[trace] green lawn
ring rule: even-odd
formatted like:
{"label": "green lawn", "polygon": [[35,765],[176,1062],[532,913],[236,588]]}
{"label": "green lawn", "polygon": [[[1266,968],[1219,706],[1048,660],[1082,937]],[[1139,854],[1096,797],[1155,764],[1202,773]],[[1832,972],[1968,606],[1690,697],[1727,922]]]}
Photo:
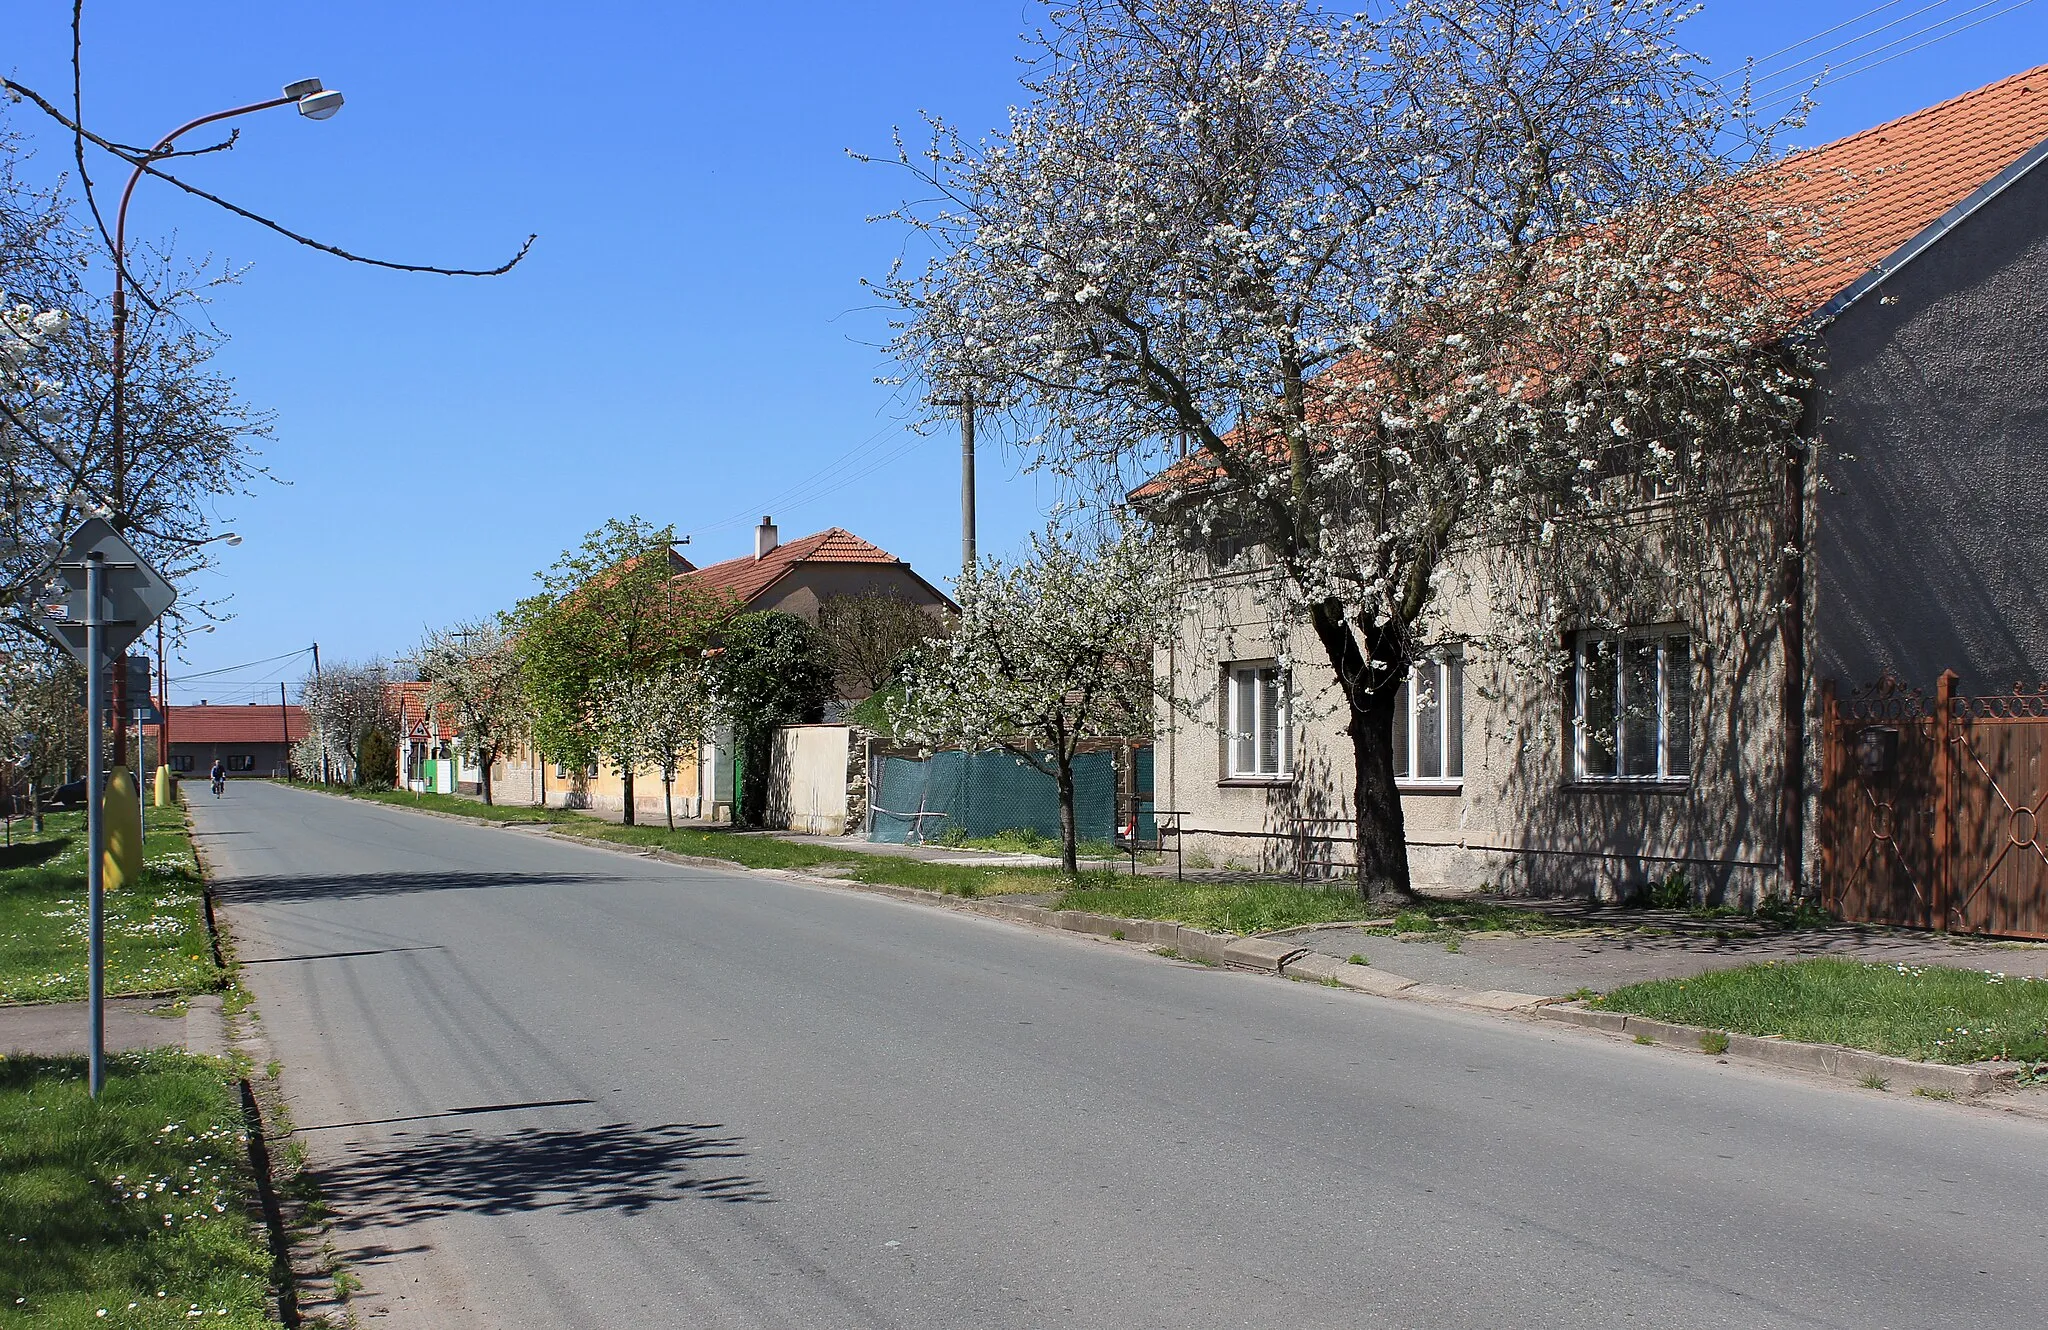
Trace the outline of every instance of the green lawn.
{"label": "green lawn", "polygon": [[1441,933],[1447,937],[1461,932],[1503,930],[1531,932],[1555,931],[1564,925],[1550,915],[1488,901],[1419,899],[1397,905],[1367,900],[1345,885],[1320,886],[1281,881],[1210,884],[1107,875],[1100,884],[1067,891],[1059,904],[1069,908],[1135,918],[1169,920],[1208,930],[1252,934],[1308,924],[1358,922],[1360,927],[1406,933]]}
{"label": "green lawn", "polygon": [[1974,970],[1865,963],[1838,959],[1815,959],[1792,962],[1766,962],[1693,978],[1634,984],[1589,1003],[1594,1007],[1707,1028],[1841,1045],[1925,1061],[1959,1064],[1995,1058],[2031,1062],[2048,1060],[2048,981],[1990,975]]}
{"label": "green lawn", "polygon": [[[1046,835],[1030,828],[1011,828],[986,837],[969,837],[953,829],[933,843],[949,848],[963,848],[1010,854],[1028,854],[1057,858],[1061,855],[1062,847],[1059,837]],[[1077,842],[1077,857],[1085,859],[1125,859],[1126,854],[1109,841],[1084,839]],[[1141,852],[1141,858],[1149,862],[1157,856]]]}
{"label": "green lawn", "polygon": [[314,784],[313,789],[391,805],[449,813],[495,821],[530,823],[550,823],[579,818],[577,814],[565,810],[507,805],[486,805],[476,799],[440,794],[340,786],[322,787]]}
{"label": "green lawn", "polygon": [[[1125,876],[1113,863],[1083,871],[1077,884],[1051,868],[1015,868],[928,861],[784,841],[773,836],[691,828],[671,831],[660,824],[625,826],[563,809],[488,808],[471,799],[397,792],[349,790],[352,795],[399,806],[412,806],[505,820],[547,822],[560,833],[720,860],[751,868],[817,869],[855,881],[903,886],[966,897],[1056,894],[1055,906],[1135,918],[1170,920],[1219,932],[1252,933],[1311,923],[1356,921],[1410,932],[1499,930],[1550,931],[1565,926],[1546,914],[1486,901],[1415,901],[1396,910],[1363,900],[1350,888],[1308,886],[1284,881],[1219,884],[1181,883]],[[1042,853],[1056,843],[1026,833],[1012,832],[963,843],[979,849]]]}
{"label": "green lawn", "polygon": [[112,1057],[106,1089],[98,1103],[86,1096],[82,1059],[0,1058],[0,1326],[76,1327],[143,1326],[274,1327],[269,1298],[270,1256],[254,1209],[244,1126],[233,1082],[223,1063],[168,1051]]}
{"label": "green lawn", "polygon": [[[81,998],[86,995],[87,913],[85,813],[81,811],[48,814],[43,835],[28,834],[25,822],[16,822],[14,846],[0,850],[0,1001],[44,1001]],[[226,977],[214,963],[205,923],[201,885],[181,808],[148,809],[146,847],[147,874],[141,888],[106,893],[106,989],[109,995],[155,992],[193,993],[220,989]]]}

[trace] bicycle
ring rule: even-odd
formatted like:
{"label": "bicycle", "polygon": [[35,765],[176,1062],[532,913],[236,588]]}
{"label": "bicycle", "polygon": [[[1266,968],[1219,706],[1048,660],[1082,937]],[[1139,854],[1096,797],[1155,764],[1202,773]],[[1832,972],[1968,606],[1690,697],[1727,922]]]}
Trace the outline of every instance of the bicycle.
{"label": "bicycle", "polygon": [[216,799],[221,798],[224,792],[225,784],[225,775],[215,775],[212,779],[212,793]]}

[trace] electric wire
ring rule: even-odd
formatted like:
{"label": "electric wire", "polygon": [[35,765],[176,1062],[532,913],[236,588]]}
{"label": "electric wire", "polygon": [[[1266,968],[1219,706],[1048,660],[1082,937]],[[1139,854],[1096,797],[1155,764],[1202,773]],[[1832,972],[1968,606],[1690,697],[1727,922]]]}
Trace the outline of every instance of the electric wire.
{"label": "electric wire", "polygon": [[[1788,71],[1779,71],[1763,81],[1765,85],[1752,93],[1753,100],[1761,104],[1777,104],[1804,94],[1792,90],[1810,82],[1824,85],[1861,71],[1855,68],[1881,53],[1945,28],[1952,29],[1934,41],[1960,33],[2031,1],[2021,0],[1976,21],[1951,28],[1962,20],[1996,7],[2006,0],[1981,0],[1973,6],[1947,15],[1938,20],[1873,47],[1862,50],[1832,65],[1823,65],[1817,71],[1792,74]],[[1868,34],[1819,53],[1814,59],[1854,46],[1884,30],[1880,28]],[[1877,61],[1865,67],[1873,68],[1888,61]],[[1933,43],[1929,41],[1910,49],[1917,50]]]}
{"label": "electric wire", "polygon": [[[1847,62],[1838,72],[1830,71],[1829,76],[1820,79],[1814,86],[1816,90],[1865,73],[1956,36],[1964,32],[2033,4],[2035,0],[2012,0],[2004,7],[1961,26],[1949,30],[1918,44],[1899,51],[1868,64],[1860,64],[1861,61],[1898,43],[1894,41]],[[1796,102],[1807,94],[1801,92],[1782,97],[1773,102],[1757,108],[1760,112]],[[1915,33],[1898,40],[1903,41],[1921,34]],[[1855,68],[1847,68],[1846,65],[1859,65]],[[1972,10],[1965,13],[1977,12]]]}

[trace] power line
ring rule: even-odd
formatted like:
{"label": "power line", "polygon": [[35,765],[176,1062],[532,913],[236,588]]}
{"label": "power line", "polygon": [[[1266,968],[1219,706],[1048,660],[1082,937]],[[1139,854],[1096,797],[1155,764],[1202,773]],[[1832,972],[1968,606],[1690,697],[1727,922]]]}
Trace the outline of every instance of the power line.
{"label": "power line", "polygon": [[176,682],[184,682],[230,674],[238,671],[290,660],[308,654],[311,648],[305,648],[286,654],[202,672],[174,676]]}
{"label": "power line", "polygon": [[1911,19],[1955,2],[1955,0],[1935,0],[1825,49],[1804,56],[1777,70],[1762,72],[1779,56],[1855,25],[1905,0],[1888,0],[1888,2],[1756,61],[1748,62],[1743,70],[1733,71],[1717,82],[1725,83],[1740,75],[1747,75],[1754,82],[1771,82],[1834,53],[1856,45]]}
{"label": "power line", "polygon": [[[2004,7],[1964,25],[1949,30],[1918,44],[1896,52],[1884,58],[1856,68],[1846,68],[1820,80],[1814,88],[1825,87],[1890,63],[1895,60],[1922,50],[2032,4],[2035,0],[2013,0]],[[1781,98],[1767,106],[1757,109],[1761,111],[1795,102],[1806,94],[1800,93]],[[1847,63],[1853,65],[1899,42],[1895,41],[1866,53]],[[1921,34],[1915,33],[1897,40],[1904,41]],[[1936,24],[1920,32],[1925,32],[1944,25]],[[1972,10],[1955,16],[1959,18],[1977,11]],[[1999,0],[1989,0],[1995,4]]]}
{"label": "power line", "polygon": [[[1832,82],[1848,75],[1841,72],[1878,54],[1996,6],[2004,0],[1983,0],[1971,8],[1952,13],[1932,23],[1902,35],[1880,45],[1861,51],[1831,66],[1821,66],[1817,75],[1810,73],[1799,73],[1786,77],[1790,71],[1779,71],[1765,80],[1766,86],[1753,92],[1752,96],[1757,101],[1774,103],[1782,99],[1787,90],[1817,78],[1823,82]],[[1816,59],[1854,46],[1911,18],[1941,6],[1937,4],[1927,6],[1868,33],[1819,53],[1810,59]],[[1966,24],[1952,30],[1960,33],[1976,24]],[[1804,66],[1812,61],[1799,62]]]}
{"label": "power line", "polygon": [[873,456],[877,449],[888,448],[887,435],[900,427],[892,422],[883,426],[828,465],[781,491],[715,522],[691,527],[690,534],[695,535],[722,530],[751,520],[759,513],[799,507],[833,490],[852,483],[897,460],[927,441],[926,435],[915,435],[892,450]]}
{"label": "power line", "polygon": [[[1767,65],[1778,57],[1860,22],[1886,9],[1892,8],[1905,0],[1886,0],[1873,8],[1818,32],[1762,57],[1746,62],[1743,70],[1733,71],[1716,82],[1725,83],[1739,75]],[[1948,0],[1937,0],[1939,4]]]}

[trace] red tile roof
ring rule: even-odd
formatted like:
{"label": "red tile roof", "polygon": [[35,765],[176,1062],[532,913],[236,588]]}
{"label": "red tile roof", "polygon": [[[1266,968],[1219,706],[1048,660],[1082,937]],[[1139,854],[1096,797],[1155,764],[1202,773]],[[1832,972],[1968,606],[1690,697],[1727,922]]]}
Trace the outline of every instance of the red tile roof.
{"label": "red tile roof", "polygon": [[1822,208],[1828,196],[1846,191],[1847,202],[1827,211],[1829,223],[1817,246],[1823,260],[1800,290],[1815,311],[2048,138],[2048,66],[2040,66],[1821,147],[1790,155],[1782,164],[1787,171],[1805,173],[1806,179],[1786,184],[1795,201]]}
{"label": "red tile roof", "polygon": [[[1813,245],[1818,261],[1783,291],[1793,307],[1814,315],[2048,138],[2048,65],[2036,67],[1821,147],[1788,154],[1773,174],[1785,206],[1812,209],[1824,219],[1824,229]],[[1130,493],[1134,501],[1157,497],[1179,484],[1204,483],[1219,473],[1199,452],[1174,464]]]}
{"label": "red tile roof", "polygon": [[808,563],[891,565],[909,569],[904,561],[843,529],[836,527],[782,544],[762,557],[744,556],[710,565],[684,575],[688,582],[707,591],[729,594],[744,607],[797,566]]}
{"label": "red tile roof", "polygon": [[294,742],[304,737],[308,729],[303,711],[296,705],[281,706],[272,702],[243,705],[201,705],[173,706],[169,708],[170,739],[173,747],[184,744],[248,744],[281,742],[281,730]]}
{"label": "red tile roof", "polygon": [[[414,736],[415,729],[427,723],[430,712],[427,700],[430,685],[421,681],[404,681],[388,684],[389,703],[398,721],[398,738],[401,743]],[[457,732],[447,717],[445,708],[432,708],[431,712],[435,739],[453,740]],[[419,737],[427,737],[423,730]]]}

